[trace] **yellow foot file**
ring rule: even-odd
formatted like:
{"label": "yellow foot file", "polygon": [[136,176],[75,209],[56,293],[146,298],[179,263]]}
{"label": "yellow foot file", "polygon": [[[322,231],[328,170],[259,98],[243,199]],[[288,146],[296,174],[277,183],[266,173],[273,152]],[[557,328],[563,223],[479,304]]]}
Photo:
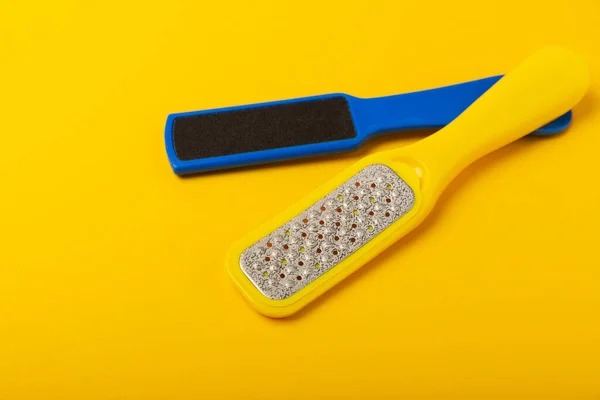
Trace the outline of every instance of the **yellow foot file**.
{"label": "yellow foot file", "polygon": [[440,195],[459,172],[481,157],[526,135],[570,110],[586,93],[589,83],[589,74],[586,62],[578,55],[560,47],[547,47],[533,54],[500,80],[451,123],[434,134],[412,145],[367,156],[348,168],[258,229],[245,236],[230,249],[226,260],[228,272],[243,294],[259,312],[272,317],[285,317],[298,311],[348,276],[420,224],[431,211]]}

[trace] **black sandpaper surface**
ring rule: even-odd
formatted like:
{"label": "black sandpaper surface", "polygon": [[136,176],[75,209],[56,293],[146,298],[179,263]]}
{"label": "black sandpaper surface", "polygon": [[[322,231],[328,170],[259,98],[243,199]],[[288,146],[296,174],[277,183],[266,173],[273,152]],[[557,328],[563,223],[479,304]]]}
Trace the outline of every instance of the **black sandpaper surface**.
{"label": "black sandpaper surface", "polygon": [[211,113],[174,118],[172,131],[174,148],[179,160],[191,160],[303,145],[349,139],[356,137],[356,131],[347,100],[342,96],[324,99],[310,100]]}

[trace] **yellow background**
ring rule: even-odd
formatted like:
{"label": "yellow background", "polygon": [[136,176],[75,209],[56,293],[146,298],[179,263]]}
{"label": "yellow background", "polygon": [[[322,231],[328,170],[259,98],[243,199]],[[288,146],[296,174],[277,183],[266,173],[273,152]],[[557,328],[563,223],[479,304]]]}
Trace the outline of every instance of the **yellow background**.
{"label": "yellow background", "polygon": [[[0,194],[0,399],[114,399],[531,398],[598,399],[600,395],[600,263],[598,254],[600,218],[600,113],[597,109],[600,93],[600,5],[597,0],[549,1],[267,1],[66,2],[4,2],[0,8]],[[424,133],[382,137],[354,153],[179,179],[171,172],[164,149],[163,126],[168,113],[340,91],[366,97],[413,91],[506,72],[534,50],[546,44],[563,44],[588,56],[594,86],[576,109],[572,129],[556,138],[525,138],[473,165],[453,183],[425,224],[299,315],[287,320],[270,320],[254,312],[230,282],[223,264],[230,243],[367,153],[411,143]]]}

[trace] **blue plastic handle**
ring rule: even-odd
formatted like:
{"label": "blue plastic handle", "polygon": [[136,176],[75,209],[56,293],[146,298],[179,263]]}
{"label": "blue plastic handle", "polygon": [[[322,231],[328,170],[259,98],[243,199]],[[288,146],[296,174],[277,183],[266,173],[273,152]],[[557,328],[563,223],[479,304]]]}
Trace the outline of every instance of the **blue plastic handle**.
{"label": "blue plastic handle", "polygon": [[[360,98],[344,94],[331,94],[279,101],[198,111],[170,114],[167,119],[165,130],[165,139],[167,154],[173,170],[176,174],[180,175],[273,162],[334,153],[352,150],[362,145],[364,141],[373,136],[387,133],[429,128],[440,128],[448,124],[503,76],[502,75],[423,91],[375,98]],[[357,132],[356,138],[273,149],[190,160],[180,160],[177,156],[172,138],[173,121],[179,117],[278,105],[286,103],[326,99],[341,96],[347,99]],[[531,134],[541,136],[555,134],[562,131],[568,127],[573,117],[570,111]]]}
{"label": "blue plastic handle", "polygon": [[[404,130],[428,128],[441,128],[448,124],[501,78],[502,75],[469,82],[422,91],[376,98],[361,98],[345,95],[349,102],[355,119],[355,125],[359,135],[365,138],[375,135]],[[552,135],[564,130],[570,123],[572,116],[569,112],[532,133],[534,135]]]}

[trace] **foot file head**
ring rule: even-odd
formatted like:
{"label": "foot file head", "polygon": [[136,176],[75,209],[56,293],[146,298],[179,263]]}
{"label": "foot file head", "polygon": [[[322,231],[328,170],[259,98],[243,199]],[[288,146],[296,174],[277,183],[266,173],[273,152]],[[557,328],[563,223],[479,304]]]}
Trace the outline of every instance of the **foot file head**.
{"label": "foot file head", "polygon": [[[496,76],[474,81],[428,90],[398,95],[375,98],[359,98],[344,94],[333,94],[251,105],[184,113],[172,114],[168,117],[165,129],[165,139],[168,158],[175,173],[181,175],[213,170],[348,151],[357,148],[366,140],[375,135],[411,129],[438,128],[445,126],[495,83],[501,76]],[[571,122],[571,112],[568,113],[533,132],[537,135],[551,135],[564,130]]]}
{"label": "foot file head", "polygon": [[577,103],[587,90],[589,79],[586,63],[578,56],[562,48],[546,48],[529,57],[476,101],[447,127],[413,145],[368,156],[341,173],[256,231],[249,234],[232,247],[227,258],[227,267],[230,275],[255,308],[266,315],[277,317],[287,316],[299,310],[349,275],[414,228],[428,215],[441,193],[457,174],[477,159],[525,135],[533,129],[564,113]]}
{"label": "foot file head", "polygon": [[412,209],[416,197],[410,186],[400,178],[394,170],[382,164],[374,164],[364,168],[351,179],[341,185],[303,212],[245,250],[240,257],[240,268],[262,294],[270,299],[279,300],[286,299],[314,281],[347,258]]}

